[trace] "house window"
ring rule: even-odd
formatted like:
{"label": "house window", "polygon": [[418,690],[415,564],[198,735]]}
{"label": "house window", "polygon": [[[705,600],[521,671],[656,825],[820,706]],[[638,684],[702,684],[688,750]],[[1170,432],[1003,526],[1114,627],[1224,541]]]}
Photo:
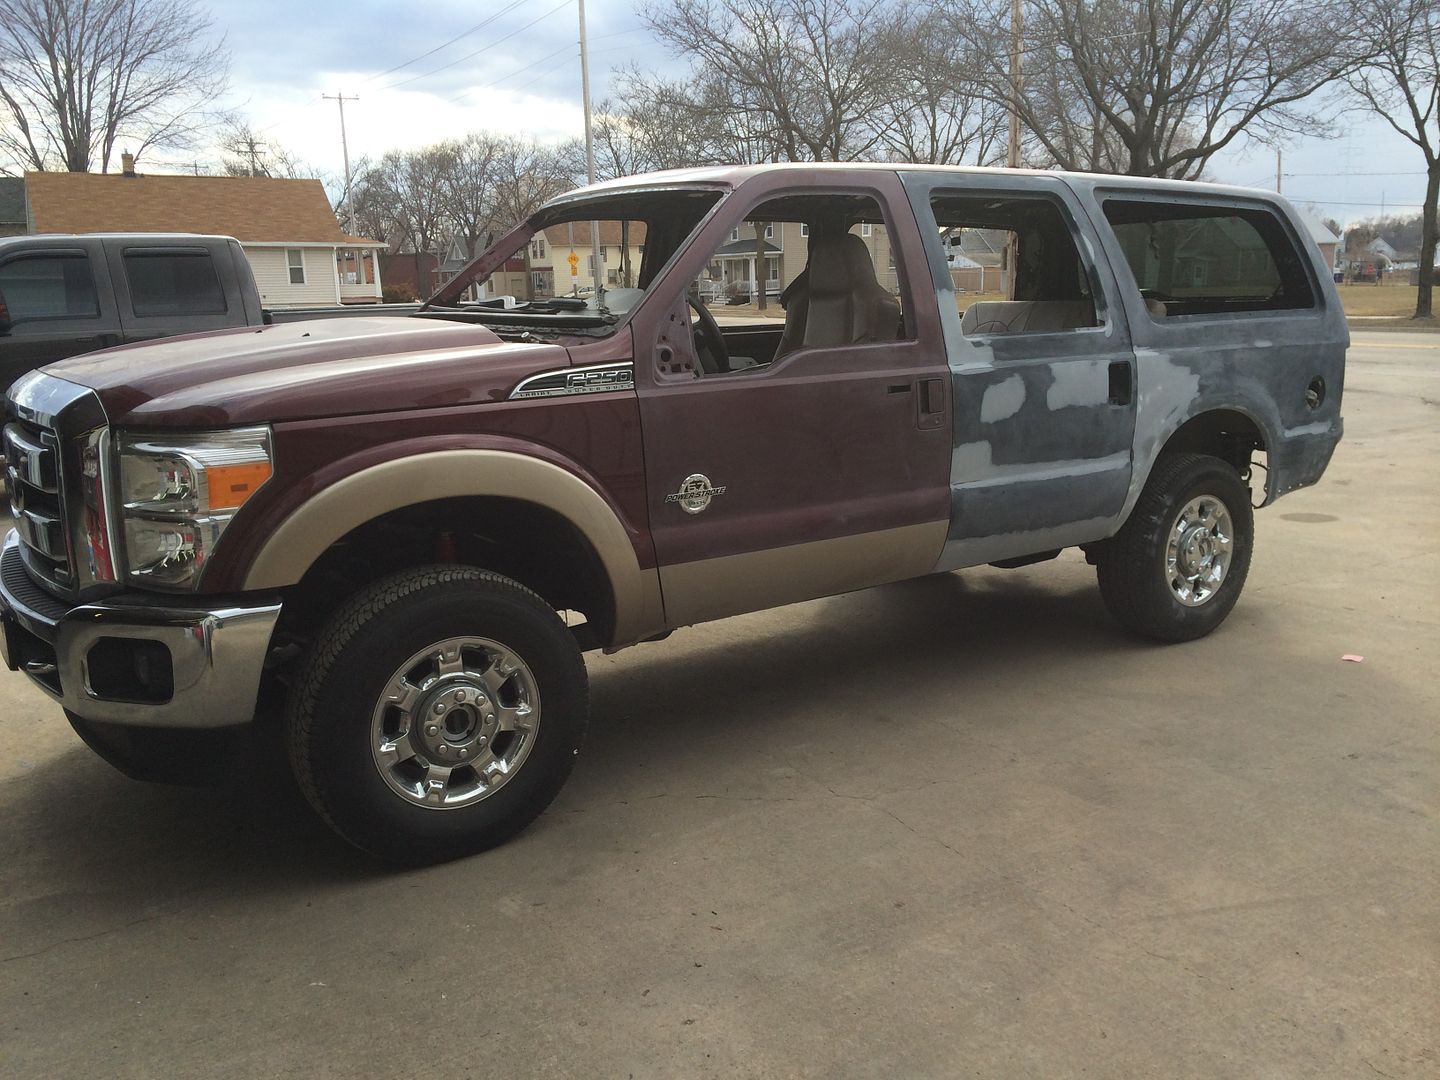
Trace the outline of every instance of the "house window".
{"label": "house window", "polygon": [[861,230],[860,235],[863,237],[868,238],[872,236],[872,224],[868,222],[861,223]]}
{"label": "house window", "polygon": [[808,223],[800,223],[800,234],[802,238],[808,238],[810,234],[810,227]]}
{"label": "house window", "polygon": [[304,285],[306,281],[303,253],[303,249],[286,249],[286,257],[289,281],[293,285]]}
{"label": "house window", "polygon": [[587,255],[587,271],[593,276],[595,269],[595,258],[594,253]]}
{"label": "house window", "polygon": [[730,239],[733,242],[740,240],[740,230],[738,226],[731,230]]}
{"label": "house window", "polygon": [[769,281],[778,281],[780,277],[780,267],[778,259],[767,259],[767,277]]}
{"label": "house window", "polygon": [[771,240],[774,238],[774,225],[772,223],[766,225],[764,232],[764,239]]}
{"label": "house window", "polygon": [[545,255],[546,249],[545,241],[543,237],[536,239],[537,257],[542,257]]}
{"label": "house window", "polygon": [[607,261],[607,248],[605,245],[601,245],[600,250],[600,258],[602,265]]}

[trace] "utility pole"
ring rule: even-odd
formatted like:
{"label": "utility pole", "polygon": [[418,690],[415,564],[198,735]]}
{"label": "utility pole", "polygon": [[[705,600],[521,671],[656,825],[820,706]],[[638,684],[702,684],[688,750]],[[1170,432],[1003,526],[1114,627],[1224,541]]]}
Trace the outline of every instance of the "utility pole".
{"label": "utility pole", "polygon": [[1282,152],[1278,147],[1276,150],[1276,193],[1282,193]]}
{"label": "utility pole", "polygon": [[[1020,122],[1018,110],[1020,98],[1023,92],[1023,65],[1022,58],[1023,14],[1020,0],[1011,0],[1011,34],[1010,73],[1011,93],[1007,157],[1007,166],[1014,169],[1020,167]],[[1013,298],[1015,291],[1015,280],[1018,263],[1018,235],[1012,232],[1005,246],[1003,264],[1007,281],[1003,282],[1005,296]]]}
{"label": "utility pole", "polygon": [[355,235],[356,223],[351,184],[351,173],[348,152],[348,143],[345,120],[344,105],[346,101],[359,101],[358,96],[347,96],[338,90],[336,95],[321,95],[324,100],[336,100],[338,105],[342,143],[342,151],[344,171],[344,195],[347,211],[348,227],[351,235]]}
{"label": "utility pole", "polygon": [[1012,0],[1011,48],[1010,63],[1011,100],[1009,114],[1009,130],[1007,164],[1009,168],[1018,168],[1020,164],[1020,122],[1018,112],[1018,103],[1023,90],[1022,49],[1023,14],[1020,0]]}
{"label": "utility pole", "polygon": [[[593,138],[593,131],[584,0],[578,0],[579,39],[587,175],[587,183],[594,184],[596,180]],[[594,290],[594,294],[597,307],[603,303],[603,290],[604,268],[602,262],[599,241],[599,222],[591,221],[591,244]]]}

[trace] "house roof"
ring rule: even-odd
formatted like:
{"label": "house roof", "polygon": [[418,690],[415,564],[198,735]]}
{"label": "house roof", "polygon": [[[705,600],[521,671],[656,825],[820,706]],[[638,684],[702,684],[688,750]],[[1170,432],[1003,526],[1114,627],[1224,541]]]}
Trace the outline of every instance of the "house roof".
{"label": "house roof", "polygon": [[137,175],[53,172],[25,174],[34,233],[146,232],[190,232],[232,236],[243,243],[370,244],[374,241],[348,236],[340,227],[320,180],[176,175]]}
{"label": "house roof", "polygon": [[1301,221],[1305,226],[1310,236],[1317,245],[1339,244],[1340,239],[1325,223],[1303,206],[1295,207]]}
{"label": "house roof", "polygon": [[0,177],[0,223],[9,224],[22,224],[26,223],[25,198],[25,181],[19,177]]}

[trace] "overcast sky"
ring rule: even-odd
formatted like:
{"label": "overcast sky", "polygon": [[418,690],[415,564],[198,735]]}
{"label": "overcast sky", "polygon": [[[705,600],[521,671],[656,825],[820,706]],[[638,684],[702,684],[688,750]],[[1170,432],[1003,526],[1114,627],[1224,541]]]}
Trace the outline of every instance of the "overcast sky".
{"label": "overcast sky", "polygon": [[[397,147],[415,147],[480,128],[547,139],[577,137],[582,133],[576,0],[432,0],[421,5],[372,0],[234,0],[210,6],[216,27],[225,34],[232,57],[231,101],[266,137],[336,178],[342,173],[337,105],[320,96],[341,91],[360,100],[345,103],[351,161]],[[1416,150],[1375,117],[1340,116],[1334,140],[1301,139],[1283,149],[1284,193],[1345,223],[1388,210],[1417,212],[1424,193],[1423,161]],[[634,62],[647,69],[674,65],[643,29],[632,0],[587,0],[593,97],[605,98],[613,69]],[[1215,158],[1209,170],[1217,181],[1274,188],[1275,149],[1250,145]],[[187,155],[156,155],[148,167],[180,163]]]}

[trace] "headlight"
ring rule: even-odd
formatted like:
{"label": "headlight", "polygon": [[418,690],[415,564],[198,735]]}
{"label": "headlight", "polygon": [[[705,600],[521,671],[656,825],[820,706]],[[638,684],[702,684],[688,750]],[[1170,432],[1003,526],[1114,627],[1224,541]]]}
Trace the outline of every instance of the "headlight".
{"label": "headlight", "polygon": [[137,583],[172,588],[193,587],[226,526],[246,500],[272,475],[272,462],[269,428],[259,427],[174,436],[121,435],[120,478],[128,577]]}

